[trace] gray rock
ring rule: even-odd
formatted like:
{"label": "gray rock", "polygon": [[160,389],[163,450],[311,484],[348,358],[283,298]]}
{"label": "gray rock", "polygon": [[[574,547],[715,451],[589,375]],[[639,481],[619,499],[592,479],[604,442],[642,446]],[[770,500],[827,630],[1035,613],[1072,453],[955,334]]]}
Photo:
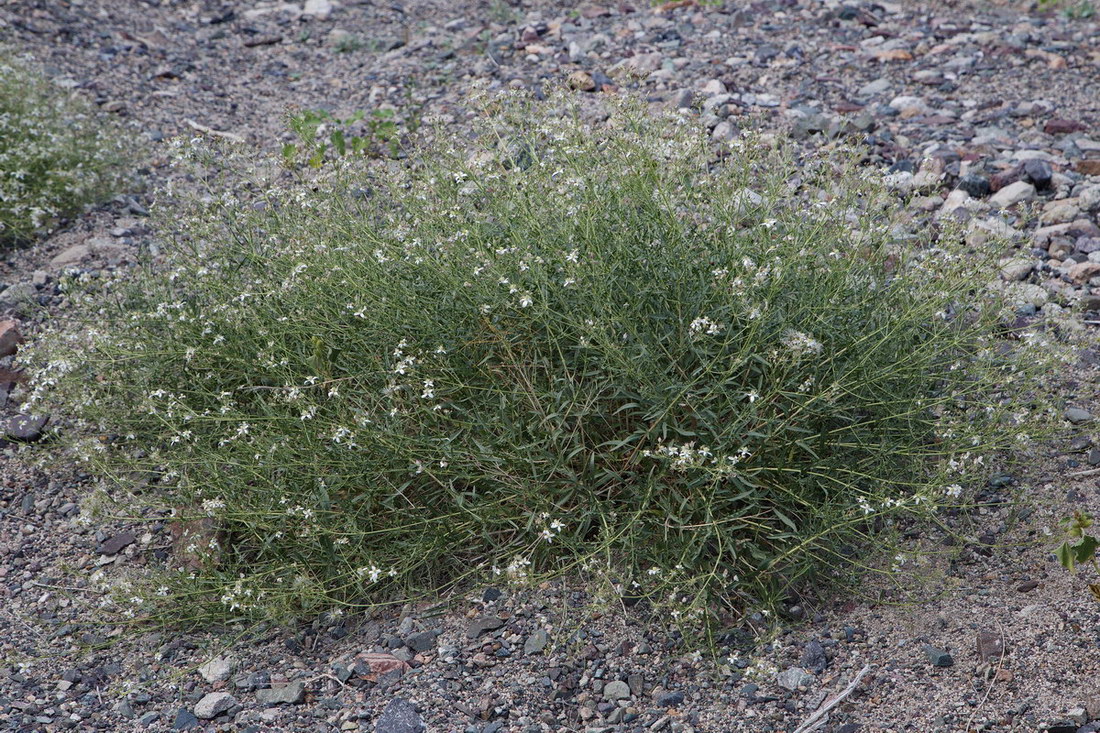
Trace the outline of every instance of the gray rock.
{"label": "gray rock", "polygon": [[531,655],[541,653],[548,644],[548,635],[546,631],[542,629],[537,629],[524,641],[524,654]]}
{"label": "gray rock", "polygon": [[172,730],[187,730],[201,726],[195,715],[186,709],[182,708],[178,710],[172,726]]}
{"label": "gray rock", "polygon": [[429,630],[408,635],[404,640],[406,645],[416,653],[429,651],[435,647],[437,632]]}
{"label": "gray rock", "polygon": [[1036,195],[1035,187],[1030,183],[1023,181],[1017,181],[1002,188],[990,197],[989,201],[992,206],[999,208],[1007,208],[1016,204],[1033,200]]}
{"label": "gray rock", "polygon": [[800,662],[800,666],[813,672],[819,674],[826,668],[827,663],[827,659],[823,645],[818,640],[811,640],[804,646],[804,650]]}
{"label": "gray rock", "polygon": [[786,670],[777,676],[776,681],[779,685],[785,689],[793,691],[797,690],[801,687],[808,687],[812,685],[816,679],[814,675],[799,667],[791,667]]}
{"label": "gray rock", "polygon": [[267,689],[261,689],[256,691],[256,700],[262,704],[268,705],[285,704],[299,704],[303,702],[305,698],[305,686],[303,682],[299,681],[293,681],[282,687],[275,687]]}
{"label": "gray rock", "polygon": [[302,11],[303,15],[315,18],[319,20],[326,20],[332,12],[333,7],[330,0],[306,0]]}
{"label": "gray rock", "polygon": [[490,616],[482,616],[472,621],[467,629],[467,637],[470,639],[476,639],[486,633],[500,628],[504,625],[504,621],[498,617]]}
{"label": "gray rock", "polygon": [[953,665],[953,658],[948,652],[929,645],[925,645],[924,650],[931,664],[938,667],[949,667]]}
{"label": "gray rock", "polygon": [[629,699],[631,695],[629,685],[625,682],[616,680],[606,684],[603,689],[603,695],[604,699],[613,702],[622,699]]}
{"label": "gray rock", "polygon": [[375,733],[420,733],[426,729],[420,716],[412,704],[401,698],[395,697],[388,704],[376,721]]}
{"label": "gray rock", "polygon": [[44,430],[50,419],[49,415],[34,416],[30,415],[16,415],[0,424],[0,437],[13,441],[28,442],[35,442],[43,438]]}
{"label": "gray rock", "polygon": [[236,704],[236,700],[231,694],[224,692],[214,692],[206,695],[194,706],[194,716],[199,719],[206,720],[211,719],[223,713]]}
{"label": "gray rock", "polygon": [[235,664],[233,659],[228,657],[218,657],[210,660],[198,668],[198,672],[206,682],[212,683],[228,679],[232,673]]}
{"label": "gray rock", "polygon": [[1075,425],[1091,422],[1094,418],[1090,412],[1081,408],[1071,407],[1065,409],[1063,415],[1066,420]]}

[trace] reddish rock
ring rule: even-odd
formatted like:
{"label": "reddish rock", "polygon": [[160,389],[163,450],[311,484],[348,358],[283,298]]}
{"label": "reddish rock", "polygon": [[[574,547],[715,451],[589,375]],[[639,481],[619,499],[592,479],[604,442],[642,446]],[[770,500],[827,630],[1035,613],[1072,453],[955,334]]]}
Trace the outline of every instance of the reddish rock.
{"label": "reddish rock", "polygon": [[396,670],[402,675],[411,668],[409,664],[387,653],[370,652],[358,655],[359,663],[355,664],[357,674],[360,678],[376,682],[379,677]]}
{"label": "reddish rock", "polygon": [[1078,160],[1074,167],[1076,171],[1084,175],[1095,176],[1100,176],[1100,159],[1089,159],[1085,160]]}
{"label": "reddish rock", "polygon": [[1044,125],[1044,132],[1048,134],[1067,134],[1086,130],[1088,126],[1076,120],[1060,119],[1055,118],[1047,121]]}
{"label": "reddish rock", "polygon": [[997,173],[990,177],[989,183],[991,191],[996,192],[1005,187],[1020,180],[1024,174],[1024,166],[1020,164],[1008,169]]}
{"label": "reddish rock", "polygon": [[22,343],[23,339],[15,320],[8,319],[0,322],[0,358],[12,355],[16,352],[18,344]]}

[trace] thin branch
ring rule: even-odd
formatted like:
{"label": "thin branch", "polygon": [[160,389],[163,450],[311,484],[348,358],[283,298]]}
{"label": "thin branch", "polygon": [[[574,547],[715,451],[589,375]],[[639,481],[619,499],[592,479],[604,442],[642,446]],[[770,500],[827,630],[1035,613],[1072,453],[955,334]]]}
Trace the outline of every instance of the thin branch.
{"label": "thin branch", "polygon": [[840,693],[834,697],[821,707],[796,730],[795,733],[809,733],[825,722],[825,718],[830,710],[835,707],[848,696],[853,692],[864,676],[869,673],[871,669],[870,665],[865,665],[852,682]]}

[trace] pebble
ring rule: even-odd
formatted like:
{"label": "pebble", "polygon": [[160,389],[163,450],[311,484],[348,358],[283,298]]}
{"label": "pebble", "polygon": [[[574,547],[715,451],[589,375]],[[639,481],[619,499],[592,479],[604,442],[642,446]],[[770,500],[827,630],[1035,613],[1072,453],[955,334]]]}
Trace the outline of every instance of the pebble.
{"label": "pebble", "polygon": [[814,675],[799,667],[791,667],[780,673],[776,678],[776,682],[785,689],[794,691],[804,687],[810,687],[817,680]]}
{"label": "pebble", "polygon": [[[217,657],[207,662],[199,667],[198,671],[200,675],[206,682],[211,683],[227,680],[230,677],[235,666],[235,661],[229,657]],[[129,533],[129,541],[133,542],[133,534]],[[103,552],[103,554],[115,554],[118,550],[114,552]]]}
{"label": "pebble", "polygon": [[1075,425],[1092,422],[1094,418],[1092,414],[1087,410],[1075,407],[1069,407],[1064,410],[1063,415],[1066,420]]}
{"label": "pebble", "polygon": [[213,692],[207,694],[196,703],[193,711],[196,718],[206,720],[214,718],[223,713],[236,704],[236,700],[230,693],[222,692]]}
{"label": "pebble", "polygon": [[389,702],[375,723],[375,733],[420,733],[426,729],[421,718],[414,706],[404,698],[396,697]]}
{"label": "pebble", "polygon": [[257,690],[255,694],[258,702],[265,705],[290,704],[301,704],[305,699],[305,684],[300,681],[293,681],[283,686]]}
{"label": "pebble", "polygon": [[527,656],[541,653],[547,645],[549,640],[548,633],[543,629],[536,629],[533,633],[528,636],[524,643],[524,652]]}
{"label": "pebble", "polygon": [[629,685],[625,682],[616,680],[608,683],[604,686],[602,694],[605,700],[614,701],[622,699],[629,699],[631,696],[631,691]]}
{"label": "pebble", "polygon": [[927,644],[924,648],[925,653],[929,661],[933,666],[940,667],[949,667],[953,665],[954,661],[950,653]]}

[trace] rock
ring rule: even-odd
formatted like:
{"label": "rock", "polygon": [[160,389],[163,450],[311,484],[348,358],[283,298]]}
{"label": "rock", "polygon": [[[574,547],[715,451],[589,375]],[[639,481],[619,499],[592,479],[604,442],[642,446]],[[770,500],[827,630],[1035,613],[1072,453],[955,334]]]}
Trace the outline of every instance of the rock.
{"label": "rock", "polygon": [[1100,159],[1086,159],[1084,160],[1079,160],[1075,163],[1074,168],[1076,171],[1084,175],[1093,176],[1100,176]]}
{"label": "rock", "polygon": [[0,320],[0,358],[15,354],[19,344],[23,342],[23,338],[15,320],[9,319],[5,320]]}
{"label": "rock", "polygon": [[594,92],[596,89],[596,83],[590,74],[582,70],[571,72],[567,79],[567,85],[572,89],[587,92]]}
{"label": "rock", "polygon": [[387,705],[377,720],[375,726],[375,733],[420,733],[426,729],[420,716],[413,705],[400,697],[395,697]]}
{"label": "rock", "polygon": [[983,176],[974,173],[970,173],[960,178],[957,188],[964,191],[972,197],[977,198],[981,198],[990,194],[991,190],[989,179]]}
{"label": "rock", "polygon": [[540,653],[544,650],[548,642],[548,635],[546,631],[542,629],[537,629],[524,641],[524,653],[527,655],[532,655]]}
{"label": "rock", "polygon": [[[198,668],[198,672],[206,682],[212,683],[228,679],[231,675],[235,665],[233,659],[228,657],[218,657],[210,660]],[[130,542],[133,542],[133,533],[125,533],[130,535]],[[116,554],[112,552],[102,554]]]}
{"label": "rock", "polygon": [[412,650],[417,653],[429,651],[435,647],[437,633],[433,631],[424,631],[408,635],[404,640],[405,644]]}
{"label": "rock", "polygon": [[300,681],[293,681],[282,687],[275,687],[257,690],[255,694],[258,702],[269,706],[279,704],[301,704],[305,699],[305,684]]}
{"label": "rock", "polygon": [[1077,284],[1082,284],[1087,282],[1094,277],[1100,274],[1100,263],[1094,262],[1087,261],[1078,263],[1069,267],[1067,274],[1072,281]]}
{"label": "rock", "polygon": [[1087,711],[1084,707],[1077,707],[1070,710],[1066,713],[1066,717],[1078,726],[1082,726],[1089,722],[1089,715]]}
{"label": "rock", "polygon": [[1035,264],[1034,260],[1015,259],[1002,263],[1001,268],[1001,278],[1007,281],[1014,282],[1025,280],[1030,275],[1034,268]]}
{"label": "rock", "polygon": [[1049,119],[1044,125],[1043,129],[1046,134],[1054,135],[1059,134],[1069,134],[1075,132],[1087,130],[1087,126],[1080,122],[1075,120],[1061,119]]}
{"label": "rock", "polygon": [[790,667],[776,677],[776,682],[785,689],[793,691],[797,690],[801,687],[808,687],[812,685],[816,679],[814,675],[799,667]]}
{"label": "rock", "polygon": [[953,665],[953,657],[947,652],[929,645],[925,645],[924,650],[931,664],[937,667],[949,667]]}
{"label": "rock", "polygon": [[96,550],[103,555],[115,555],[127,546],[133,543],[136,538],[134,533],[129,531],[124,531],[113,536],[101,544]]}
{"label": "rock", "polygon": [[604,699],[613,702],[623,699],[629,699],[631,696],[631,691],[629,685],[625,682],[616,680],[606,684],[603,689],[603,695]]}
{"label": "rock", "polygon": [[645,77],[660,68],[663,60],[662,54],[658,52],[640,54],[624,59],[606,70],[610,76],[623,75],[636,75]]}
{"label": "rock", "polygon": [[1000,659],[1004,651],[1000,634],[994,632],[983,630],[978,630],[976,637],[976,648],[980,659],[984,662],[988,662]]}
{"label": "rock", "polygon": [[44,436],[44,430],[50,419],[48,415],[42,416],[16,415],[0,424],[0,436],[8,440],[20,442],[36,442]]}
{"label": "rock", "polygon": [[657,705],[663,707],[673,707],[681,704],[684,702],[685,696],[682,691],[672,691],[670,692],[664,692],[658,695],[656,699]]}
{"label": "rock", "polygon": [[187,730],[200,726],[198,719],[193,713],[183,708],[179,709],[172,725],[172,730]]}
{"label": "rock", "polygon": [[800,666],[815,673],[819,674],[824,671],[827,665],[827,659],[823,645],[818,640],[810,640],[804,647],[803,654],[800,660]]}
{"label": "rock", "polygon": [[302,12],[304,16],[312,17],[318,20],[325,20],[331,15],[333,8],[330,0],[306,0]]}
{"label": "rock", "polygon": [[381,677],[394,672],[401,674],[411,668],[408,663],[397,658],[391,654],[375,652],[360,654],[353,668],[356,674],[362,678],[374,681]]}
{"label": "rock", "polygon": [[891,82],[885,78],[879,78],[864,85],[857,90],[856,96],[861,97],[869,97],[877,95],[887,91],[891,88]]}
{"label": "rock", "polygon": [[1007,208],[1016,204],[1033,200],[1036,194],[1035,188],[1032,184],[1022,181],[1017,181],[1002,188],[992,195],[989,200],[990,204],[998,208]]}
{"label": "rock", "polygon": [[87,244],[78,244],[67,248],[51,259],[50,263],[53,268],[58,269],[78,264],[92,253],[91,247]]}
{"label": "rock", "polygon": [[1053,171],[1050,164],[1046,161],[1039,159],[1029,159],[1024,162],[1024,175],[1035,186],[1037,190],[1044,190],[1050,187]]}
{"label": "rock", "polygon": [[204,696],[194,707],[194,716],[199,719],[204,720],[208,720],[216,717],[226,711],[237,703],[236,699],[230,694],[225,692],[213,692]]}
{"label": "rock", "polygon": [[34,302],[38,290],[30,283],[25,282],[21,282],[12,285],[0,292],[0,305],[7,306],[15,306]]}
{"label": "rock", "polygon": [[504,621],[498,617],[490,616],[481,616],[471,622],[467,629],[467,637],[470,639],[477,639],[486,633],[500,628],[504,625]]}
{"label": "rock", "polygon": [[1064,410],[1063,417],[1072,424],[1077,425],[1092,422],[1094,418],[1089,411],[1081,408],[1069,407]]}

